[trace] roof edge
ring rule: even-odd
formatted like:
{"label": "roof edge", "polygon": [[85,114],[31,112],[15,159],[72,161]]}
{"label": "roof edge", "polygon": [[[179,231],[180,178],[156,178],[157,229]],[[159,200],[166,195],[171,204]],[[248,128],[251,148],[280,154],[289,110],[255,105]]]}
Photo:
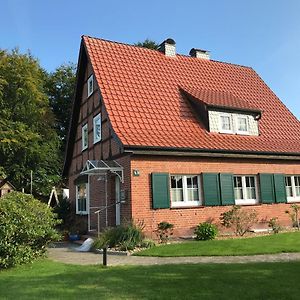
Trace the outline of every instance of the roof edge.
{"label": "roof edge", "polygon": [[269,152],[257,151],[228,150],[224,149],[218,150],[219,149],[195,148],[187,148],[169,147],[147,146],[132,145],[124,146],[124,152],[129,152],[133,154],[155,155],[178,156],[188,156],[211,157],[217,157],[240,158],[252,158],[284,160],[300,160],[300,153]]}

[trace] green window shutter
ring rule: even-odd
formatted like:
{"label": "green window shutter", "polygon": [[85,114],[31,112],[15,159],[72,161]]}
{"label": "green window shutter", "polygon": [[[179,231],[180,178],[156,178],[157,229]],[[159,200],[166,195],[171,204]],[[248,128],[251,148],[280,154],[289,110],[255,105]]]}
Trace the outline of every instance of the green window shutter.
{"label": "green window shutter", "polygon": [[235,203],[234,191],[233,182],[233,175],[231,174],[226,174],[222,173],[219,175],[220,181],[221,199],[222,205],[234,205]]}
{"label": "green window shutter", "polygon": [[275,196],[277,204],[278,203],[283,203],[287,202],[286,192],[285,183],[285,179],[283,174],[273,174],[274,178]]}
{"label": "green window shutter", "polygon": [[170,206],[170,199],[169,178],[169,174],[167,173],[152,173],[152,208],[154,209],[169,208]]}
{"label": "green window shutter", "polygon": [[275,201],[274,185],[274,181],[273,174],[261,174],[259,175],[260,179],[260,187],[261,199],[262,203],[274,203]]}
{"label": "green window shutter", "polygon": [[218,174],[216,173],[203,173],[203,184],[204,204],[207,206],[214,206],[221,205],[220,197],[219,178]]}

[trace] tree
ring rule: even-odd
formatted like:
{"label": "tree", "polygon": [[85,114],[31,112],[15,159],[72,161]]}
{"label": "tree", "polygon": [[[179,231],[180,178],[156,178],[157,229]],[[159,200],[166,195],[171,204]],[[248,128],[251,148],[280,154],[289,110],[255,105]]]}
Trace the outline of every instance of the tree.
{"label": "tree", "polygon": [[159,46],[159,44],[158,44],[154,41],[147,38],[147,39],[142,42],[138,42],[134,44],[136,46],[150,49],[155,50],[157,50]]}
{"label": "tree", "polygon": [[72,63],[64,64],[60,66],[53,72],[48,75],[46,81],[46,92],[48,96],[50,105],[53,112],[55,116],[55,128],[59,137],[61,141],[61,148],[62,156],[65,149],[68,130],[71,114],[72,103],[74,95],[75,88],[76,74],[76,66]]}
{"label": "tree", "polygon": [[44,85],[46,74],[37,61],[30,53],[22,54],[16,49],[11,52],[0,50],[0,165],[4,170],[9,179],[17,189],[25,188],[29,192],[30,178],[30,171],[33,171],[34,176],[33,189],[35,194],[40,195],[49,193],[49,189],[60,179],[60,170],[61,160],[59,156],[59,152],[60,142],[54,128],[54,116],[50,108]]}

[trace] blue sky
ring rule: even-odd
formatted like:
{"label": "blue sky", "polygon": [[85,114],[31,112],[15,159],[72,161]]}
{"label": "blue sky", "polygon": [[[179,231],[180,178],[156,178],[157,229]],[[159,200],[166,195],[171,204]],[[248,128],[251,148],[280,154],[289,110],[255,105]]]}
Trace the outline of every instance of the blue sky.
{"label": "blue sky", "polygon": [[0,0],[0,49],[10,49],[18,46],[21,51],[31,50],[32,54],[38,58],[44,68],[51,71],[61,64],[68,61],[77,62],[80,40],[80,36],[84,34],[127,43],[133,43],[149,38],[159,42],[169,37],[175,40],[178,53],[187,54],[192,47],[211,50],[212,59],[250,66],[255,69],[262,78],[293,113],[300,119],[300,0],[294,0],[197,0],[153,0],[149,1],[135,0],[117,1],[91,0],[87,1],[67,0]]}

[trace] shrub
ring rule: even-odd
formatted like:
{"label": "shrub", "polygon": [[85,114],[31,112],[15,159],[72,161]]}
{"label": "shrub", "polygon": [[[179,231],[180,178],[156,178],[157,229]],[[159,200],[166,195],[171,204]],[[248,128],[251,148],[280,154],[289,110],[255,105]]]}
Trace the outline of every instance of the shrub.
{"label": "shrub", "polygon": [[47,207],[48,206],[33,198],[33,196],[17,192],[11,192],[0,199],[0,268],[6,268],[21,264],[30,262],[36,258],[44,254],[46,250],[46,246],[52,241],[58,240],[59,236],[54,228],[59,223],[51,209]]}
{"label": "shrub", "polygon": [[150,239],[145,239],[141,242],[140,247],[143,248],[151,248],[155,246],[156,245],[154,241]]}
{"label": "shrub", "polygon": [[279,225],[278,218],[276,217],[272,218],[271,218],[268,223],[268,225],[271,229],[272,228],[273,233],[275,234],[280,233],[278,232],[282,230],[282,227]]}
{"label": "shrub", "polygon": [[173,235],[173,231],[174,225],[168,222],[164,221],[162,222],[160,222],[157,226],[157,230],[156,228],[155,232],[158,238],[160,243],[164,243],[168,242],[169,238],[169,237]]}
{"label": "shrub", "polygon": [[221,214],[220,218],[222,225],[228,228],[229,228],[233,227],[235,235],[243,236],[246,232],[248,232],[253,225],[257,222],[257,213],[255,210],[249,211],[247,211],[243,209],[242,210],[240,206],[232,206],[234,207],[230,210]]}
{"label": "shrub", "polygon": [[196,228],[194,232],[196,235],[196,240],[211,240],[215,238],[217,236],[218,230],[217,226],[213,224],[208,222],[203,222],[205,223],[200,223]]}
{"label": "shrub", "polygon": [[296,204],[293,204],[289,207],[291,207],[292,211],[287,210],[286,213],[288,213],[290,217],[292,222],[292,226],[298,228],[298,230],[300,230],[299,215],[300,210],[300,206]]}
{"label": "shrub", "polygon": [[144,239],[143,226],[142,222],[136,223],[132,221],[127,224],[111,228],[106,229],[94,243],[93,246],[98,249],[106,247],[114,247],[122,251],[127,250],[132,250],[137,247],[142,247]]}

